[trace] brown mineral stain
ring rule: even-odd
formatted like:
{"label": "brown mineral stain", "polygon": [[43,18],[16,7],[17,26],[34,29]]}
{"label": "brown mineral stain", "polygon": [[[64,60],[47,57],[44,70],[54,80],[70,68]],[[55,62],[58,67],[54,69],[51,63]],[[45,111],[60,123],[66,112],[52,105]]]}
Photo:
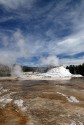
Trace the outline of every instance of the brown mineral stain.
{"label": "brown mineral stain", "polygon": [[[71,123],[71,121],[75,121],[77,125],[79,125],[79,122],[81,122],[81,124],[84,124],[84,78],[82,79],[73,79],[69,81],[12,81],[6,81],[0,82],[1,86],[5,89],[9,89],[10,90],[6,93],[2,93],[2,95],[0,95],[0,97],[9,93],[16,92],[10,96],[11,100],[12,98],[13,100],[11,103],[12,104],[7,104],[5,108],[2,107],[2,105],[0,105],[0,125],[28,125],[28,123],[36,125],[70,125]],[[14,105],[14,100],[16,100],[18,100],[21,99],[25,102],[23,103],[24,107],[27,107],[27,111],[25,112],[20,111],[20,109],[18,106]],[[69,97],[74,96],[78,101],[79,99],[79,103],[71,102],[68,101],[66,97],[71,98]],[[67,96],[63,96],[63,94],[65,95]]]}
{"label": "brown mineral stain", "polygon": [[13,108],[15,107],[8,107],[4,108],[0,108],[0,125],[26,125],[26,124],[28,121],[28,116],[23,115],[19,112],[18,112]]}

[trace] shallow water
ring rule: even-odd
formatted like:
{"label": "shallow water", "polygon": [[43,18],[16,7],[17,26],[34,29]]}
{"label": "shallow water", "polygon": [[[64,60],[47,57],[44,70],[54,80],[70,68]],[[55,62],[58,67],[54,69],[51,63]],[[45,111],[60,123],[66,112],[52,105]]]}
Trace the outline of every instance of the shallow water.
{"label": "shallow water", "polygon": [[12,125],[10,124],[17,125],[69,125],[73,124],[82,125],[84,124],[84,78],[74,78],[70,80],[56,81],[48,81],[44,80],[36,81],[17,81],[13,80],[7,81],[0,81],[0,125]]}

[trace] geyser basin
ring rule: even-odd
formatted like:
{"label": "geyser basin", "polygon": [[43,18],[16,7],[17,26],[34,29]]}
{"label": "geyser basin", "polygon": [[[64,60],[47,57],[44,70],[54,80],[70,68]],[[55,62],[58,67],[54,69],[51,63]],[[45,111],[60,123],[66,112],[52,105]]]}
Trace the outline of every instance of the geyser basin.
{"label": "geyser basin", "polygon": [[0,104],[0,125],[12,125],[10,124],[17,125],[61,125],[63,124],[70,125],[73,123],[80,125],[79,122],[82,125],[84,124],[84,79],[76,78],[78,79],[73,79],[66,81],[22,81],[6,81],[0,82],[0,87],[1,91],[0,95],[0,99],[12,99],[12,101],[10,102],[5,103],[5,107],[4,105],[4,101],[3,100]]}
{"label": "geyser basin", "polygon": [[56,66],[58,67],[51,68],[45,73],[38,73],[36,72],[32,73],[34,72],[30,73],[32,74],[26,73],[27,74],[23,76],[27,77],[24,79],[35,80],[67,80],[71,78],[72,76],[72,75],[67,69],[62,66]]}

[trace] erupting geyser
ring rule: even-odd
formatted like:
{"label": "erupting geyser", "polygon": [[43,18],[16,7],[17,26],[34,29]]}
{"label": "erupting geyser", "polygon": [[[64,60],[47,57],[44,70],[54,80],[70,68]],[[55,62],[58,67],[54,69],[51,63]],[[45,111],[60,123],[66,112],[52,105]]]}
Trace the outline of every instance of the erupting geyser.
{"label": "erupting geyser", "polygon": [[27,73],[29,74],[26,73],[25,77],[32,80],[64,80],[62,79],[67,80],[68,80],[72,78],[74,76],[69,72],[70,71],[65,68],[66,67],[60,66],[52,66],[54,67],[50,67],[48,71],[43,73],[37,72],[32,73],[34,72],[30,73],[32,74]]}
{"label": "erupting geyser", "polygon": [[23,77],[23,73],[22,69],[20,65],[15,65],[12,70],[11,73],[12,76],[21,77]]}
{"label": "erupting geyser", "polygon": [[47,73],[51,75],[51,76],[54,75],[61,77],[71,77],[72,75],[67,69],[62,66],[57,66],[59,67],[55,67],[49,70]]}

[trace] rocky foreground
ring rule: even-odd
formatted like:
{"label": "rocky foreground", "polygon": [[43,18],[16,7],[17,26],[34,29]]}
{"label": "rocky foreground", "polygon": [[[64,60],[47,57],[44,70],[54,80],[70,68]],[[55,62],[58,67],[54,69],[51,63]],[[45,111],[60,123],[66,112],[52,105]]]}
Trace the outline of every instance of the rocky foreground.
{"label": "rocky foreground", "polygon": [[4,80],[0,80],[0,125],[84,125],[84,78],[76,78],[71,80],[63,81],[19,81],[12,79]]}

